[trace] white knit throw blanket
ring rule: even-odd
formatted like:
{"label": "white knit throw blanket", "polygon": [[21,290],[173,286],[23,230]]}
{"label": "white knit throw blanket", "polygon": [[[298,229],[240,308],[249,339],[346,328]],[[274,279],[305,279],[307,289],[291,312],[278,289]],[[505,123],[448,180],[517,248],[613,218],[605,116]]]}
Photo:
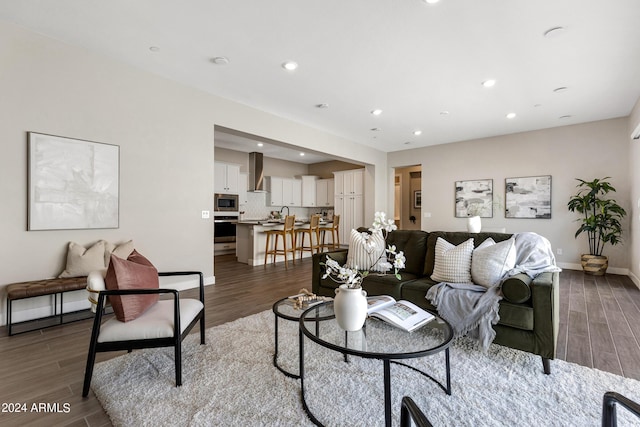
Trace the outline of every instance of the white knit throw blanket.
{"label": "white knit throw blanket", "polygon": [[483,350],[487,349],[497,334],[491,326],[499,322],[499,302],[502,297],[499,286],[488,288],[470,283],[466,284],[448,283],[441,282],[431,287],[428,291],[426,296],[438,310],[439,315],[451,325],[455,336],[467,335],[477,340]]}

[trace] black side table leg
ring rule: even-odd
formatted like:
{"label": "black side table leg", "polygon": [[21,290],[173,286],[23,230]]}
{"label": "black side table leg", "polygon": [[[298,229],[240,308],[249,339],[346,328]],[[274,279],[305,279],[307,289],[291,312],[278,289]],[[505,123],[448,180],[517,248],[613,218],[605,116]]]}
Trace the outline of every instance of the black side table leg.
{"label": "black side table leg", "polygon": [[449,348],[445,348],[446,369],[446,391],[447,395],[451,395],[451,388],[450,367],[450,357]]}
{"label": "black side table leg", "polygon": [[391,427],[392,423],[391,417],[392,413],[391,408],[391,389],[390,366],[390,361],[386,358],[383,363],[384,363],[384,382],[385,416],[385,427]]}

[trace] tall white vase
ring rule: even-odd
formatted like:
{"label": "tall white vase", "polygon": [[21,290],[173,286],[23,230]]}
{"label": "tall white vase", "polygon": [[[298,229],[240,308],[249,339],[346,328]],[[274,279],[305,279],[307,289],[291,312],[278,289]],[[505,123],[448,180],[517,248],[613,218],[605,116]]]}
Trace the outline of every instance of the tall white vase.
{"label": "tall white vase", "polygon": [[367,314],[367,301],[366,297],[367,293],[359,287],[357,288],[349,288],[345,283],[335,290],[336,296],[334,300],[334,311],[339,327],[346,331],[357,331],[361,329],[365,322]]}
{"label": "tall white vase", "polygon": [[471,216],[473,217],[468,217],[467,222],[467,228],[468,232],[473,233],[479,233],[481,230],[481,217],[479,216]]}

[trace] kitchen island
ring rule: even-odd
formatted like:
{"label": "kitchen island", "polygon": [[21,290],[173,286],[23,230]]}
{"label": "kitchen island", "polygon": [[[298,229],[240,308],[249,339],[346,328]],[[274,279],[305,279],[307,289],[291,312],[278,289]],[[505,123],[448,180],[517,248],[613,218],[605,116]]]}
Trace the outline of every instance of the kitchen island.
{"label": "kitchen island", "polygon": [[[284,226],[282,222],[269,220],[243,220],[237,222],[236,233],[236,254],[238,262],[244,263],[253,266],[263,265],[265,258],[266,235],[265,231],[270,230],[282,230]],[[308,221],[297,221],[294,226],[301,229],[310,227]],[[284,255],[276,255],[276,262],[284,261]],[[303,257],[311,257],[311,252],[307,251],[303,251]],[[273,256],[269,256],[267,263],[273,263]],[[296,251],[295,256],[299,259],[299,251]],[[322,225],[331,223],[322,221]],[[289,254],[289,261],[291,259]]]}

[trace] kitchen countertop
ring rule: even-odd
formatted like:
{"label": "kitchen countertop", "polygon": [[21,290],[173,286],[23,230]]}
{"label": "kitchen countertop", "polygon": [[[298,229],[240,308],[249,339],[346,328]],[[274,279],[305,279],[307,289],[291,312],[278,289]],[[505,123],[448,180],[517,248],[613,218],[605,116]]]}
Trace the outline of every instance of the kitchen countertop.
{"label": "kitchen countertop", "polygon": [[[256,219],[246,219],[244,220],[239,220],[237,224],[242,225],[251,225],[272,226],[280,225],[284,224],[284,220],[278,220]],[[296,220],[295,225],[303,225],[311,223],[309,220],[302,220],[297,222]],[[321,225],[331,224],[331,221],[321,221]]]}

